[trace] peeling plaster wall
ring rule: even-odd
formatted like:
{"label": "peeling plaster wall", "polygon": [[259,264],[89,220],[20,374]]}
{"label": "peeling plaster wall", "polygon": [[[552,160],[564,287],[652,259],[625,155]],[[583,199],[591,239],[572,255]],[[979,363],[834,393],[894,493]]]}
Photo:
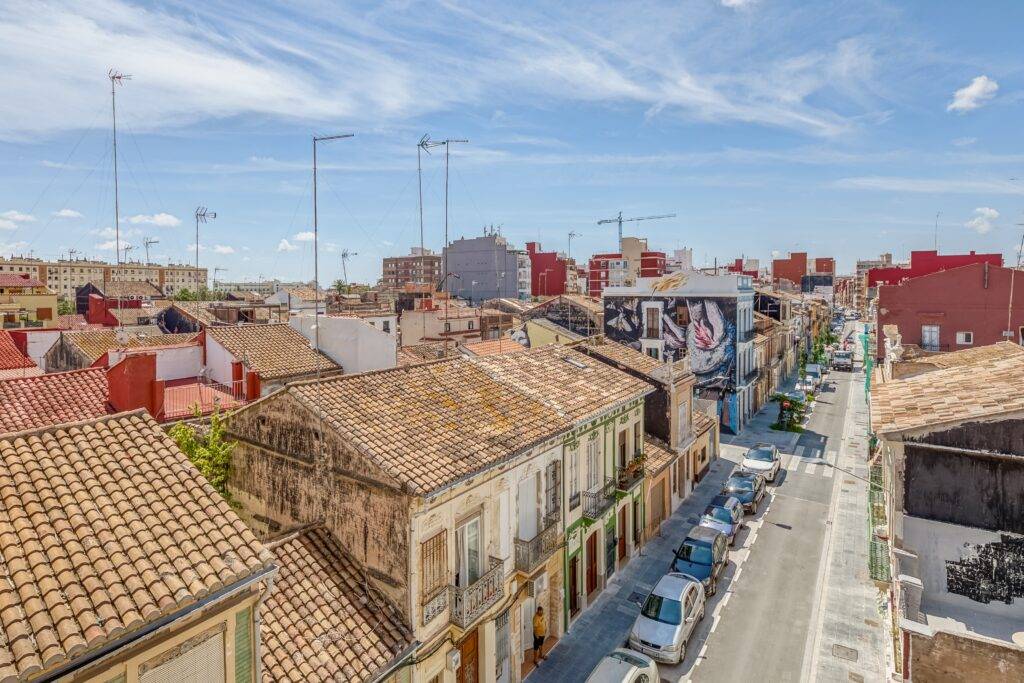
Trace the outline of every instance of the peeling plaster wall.
{"label": "peeling plaster wall", "polygon": [[947,683],[972,683],[980,681],[1024,681],[1024,650],[995,643],[938,632],[931,638],[911,634],[911,658],[910,673],[914,681],[941,681]]}
{"label": "peeling plaster wall", "polygon": [[323,522],[345,548],[364,564],[379,586],[401,605],[407,604],[409,515],[410,497],[371,462],[329,430],[325,439],[323,458],[318,455],[316,418],[290,394],[281,393],[229,417],[227,423],[228,433],[239,441],[233,455],[229,486],[246,506],[246,520],[269,518],[284,527],[294,523]]}

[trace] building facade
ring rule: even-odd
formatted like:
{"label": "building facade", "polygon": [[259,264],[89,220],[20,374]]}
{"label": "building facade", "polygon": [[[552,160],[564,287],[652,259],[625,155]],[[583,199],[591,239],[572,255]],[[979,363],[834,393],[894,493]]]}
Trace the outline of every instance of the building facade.
{"label": "building facade", "polygon": [[446,267],[449,274],[444,289],[453,295],[474,303],[493,298],[529,298],[531,277],[529,256],[523,251],[514,249],[503,236],[493,231],[482,236],[455,240],[445,247],[442,259],[442,268]]}
{"label": "building facade", "polygon": [[536,242],[527,242],[526,251],[530,259],[531,267],[531,295],[536,296],[556,296],[568,293],[574,293],[576,288],[575,278],[576,274],[576,266],[573,260],[558,252],[547,252],[541,251],[541,245]]}
{"label": "building facade", "polygon": [[734,434],[738,432],[754,412],[754,383],[758,375],[754,350],[754,292],[750,277],[743,275],[712,276],[692,272],[671,274],[658,279],[640,279],[636,286],[607,288],[604,292],[604,335],[610,339],[626,344],[660,361],[676,361],[687,355],[697,379],[699,397],[718,401],[720,425]]}
{"label": "building facade", "polygon": [[0,272],[0,320],[6,329],[28,326],[33,327],[47,325],[56,319],[58,298],[45,284],[31,273],[10,273]]}
{"label": "building facade", "polygon": [[600,297],[605,287],[633,286],[639,278],[656,278],[666,273],[666,257],[664,252],[649,251],[646,238],[622,237],[620,244],[620,253],[595,254],[590,260],[587,280],[588,292],[591,297]]}
{"label": "building facade", "polygon": [[159,288],[168,296],[184,289],[194,290],[207,287],[207,269],[183,264],[160,265],[129,261],[118,266],[101,261],[86,259],[62,259],[51,261],[28,257],[0,258],[0,272],[31,273],[61,298],[68,299],[73,297],[76,289],[90,282],[124,281],[131,282],[150,282]]}
{"label": "building facade", "polygon": [[440,282],[442,278],[442,256],[429,249],[417,247],[412,247],[409,255],[383,258],[381,283],[385,288],[394,289],[402,288],[407,284],[429,284],[434,285]]}

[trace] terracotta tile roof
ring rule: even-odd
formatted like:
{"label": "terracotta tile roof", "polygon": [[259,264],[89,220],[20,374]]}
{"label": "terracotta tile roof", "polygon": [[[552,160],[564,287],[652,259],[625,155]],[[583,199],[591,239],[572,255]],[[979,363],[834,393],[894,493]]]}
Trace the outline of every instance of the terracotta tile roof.
{"label": "terracotta tile roof", "polygon": [[183,301],[176,301],[171,305],[186,316],[205,326],[214,324],[218,321],[213,312],[209,310],[209,302]]}
{"label": "terracotta tile roof", "polygon": [[29,358],[23,355],[16,345],[10,333],[5,330],[0,330],[0,370],[5,370],[36,367],[36,363]]}
{"label": "terracotta tile roof", "polygon": [[[318,295],[314,289],[307,287],[287,287],[282,290],[294,298],[297,298],[305,301],[314,302]],[[319,298],[323,302],[326,298],[326,294],[321,294]]]}
{"label": "terracotta tile roof", "polygon": [[604,339],[589,339],[580,344],[586,347],[588,353],[593,353],[609,361],[643,374],[648,375],[665,365],[656,359],[624,344]]}
{"label": "terracotta tile roof", "polygon": [[89,368],[82,370],[44,374],[18,379],[10,379],[0,382],[0,433],[13,432],[101,416],[108,413],[108,384],[105,368]]}
{"label": "terracotta tile roof", "polygon": [[645,467],[646,471],[652,474],[656,474],[675,459],[678,457],[678,453],[670,449],[666,443],[649,435],[645,434],[644,441]]}
{"label": "terracotta tile roof", "polygon": [[873,385],[871,392],[871,408],[872,430],[877,433],[891,433],[931,426],[956,424],[972,420],[981,420],[1004,414],[1024,411],[1024,354],[1014,353],[1010,355],[977,361],[967,366],[956,365],[909,377]]}
{"label": "terracotta tile roof", "polygon": [[123,325],[134,325],[138,324],[140,318],[153,318],[163,310],[171,305],[170,301],[161,299],[152,301],[152,306],[147,306],[136,308],[130,308],[110,309],[110,313]]}
{"label": "terracotta tile roof", "polygon": [[447,357],[459,356],[455,342],[425,342],[420,344],[398,347],[398,366],[404,366],[413,365],[437,360]]}
{"label": "terracotta tile roof", "polygon": [[515,354],[456,358],[387,370],[294,383],[285,388],[314,412],[319,398],[328,424],[398,482],[423,495],[504,460],[542,440],[562,432],[621,403],[642,396],[653,390],[649,384],[569,348],[551,346]]}
{"label": "terracotta tile roof", "polygon": [[543,315],[544,309],[554,304],[568,302],[585,311],[595,318],[603,318],[604,312],[603,305],[600,299],[590,297],[576,294],[567,294],[563,295],[555,296],[539,303],[523,312],[524,318],[530,318],[539,315]]}
{"label": "terracotta tile roof", "polygon": [[412,633],[400,610],[370,584],[361,565],[344,550],[327,530],[319,526],[296,531],[268,545],[280,568],[274,586],[262,609],[262,650],[263,680],[269,683],[289,681],[303,682],[365,681],[372,678],[413,643]]}
{"label": "terracotta tile roof", "polygon": [[962,349],[957,351],[919,356],[914,359],[916,363],[929,364],[939,369],[970,366],[985,361],[1024,355],[1024,346],[1008,341],[1003,341],[993,344]]}
{"label": "terracotta tile roof", "polygon": [[54,327],[58,329],[64,329],[64,330],[85,328],[88,324],[84,315],[78,314],[67,314],[57,316]]}
{"label": "terracotta tile roof", "polygon": [[571,330],[545,318],[538,317],[528,319],[527,323],[541,327],[549,331],[565,337],[567,342],[572,341],[578,341],[586,338],[581,335],[576,333]]}
{"label": "terracotta tile roof", "polygon": [[30,367],[7,369],[0,369],[0,380],[18,379],[37,376],[44,374],[42,369],[34,365]]}
{"label": "terracotta tile roof", "polygon": [[27,273],[0,273],[0,287],[19,287],[36,288],[46,286],[43,282]]}
{"label": "terracotta tile roof", "polygon": [[299,332],[287,324],[270,324],[209,327],[206,334],[215,340],[250,369],[257,372],[265,379],[277,379],[315,373],[319,364],[320,372],[339,372],[341,368],[322,353],[318,353],[310,347],[310,342]]}
{"label": "terracotta tile roof", "polygon": [[92,653],[112,640],[138,630],[270,566],[272,556],[148,414],[140,411],[0,437],[0,565],[5,575],[0,583],[0,609],[5,637],[0,642],[0,680],[27,680]]}
{"label": "terracotta tile roof", "polygon": [[698,410],[693,410],[693,431],[696,436],[700,436],[707,431],[715,426],[716,420],[703,412]]}
{"label": "terracotta tile roof", "polygon": [[479,356],[518,352],[525,351],[526,347],[513,340],[505,338],[494,340],[487,340],[467,343],[461,346],[464,351],[475,356]]}
{"label": "terracotta tile roof", "polygon": [[98,282],[94,281],[89,283],[93,286],[105,297],[125,297],[130,296],[156,298],[163,298],[164,295],[158,287],[152,283],[145,281],[124,281],[118,280],[116,281]]}
{"label": "terracotta tile roof", "polygon": [[77,349],[88,359],[92,362],[96,361],[111,349],[156,347],[180,344],[192,341],[197,337],[194,333],[143,335],[125,330],[128,339],[124,342],[119,342],[117,336],[118,328],[109,328],[68,331],[62,333],[65,342]]}

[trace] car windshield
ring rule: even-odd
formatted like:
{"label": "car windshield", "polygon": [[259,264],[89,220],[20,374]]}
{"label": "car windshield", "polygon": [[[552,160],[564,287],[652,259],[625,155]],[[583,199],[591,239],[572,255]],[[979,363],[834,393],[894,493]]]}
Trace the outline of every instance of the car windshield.
{"label": "car windshield", "polygon": [[732,478],[727,481],[726,489],[730,491],[754,491],[754,486],[753,481],[749,479]]}
{"label": "car windshield", "polygon": [[711,565],[713,560],[712,555],[711,548],[703,544],[688,542],[684,542],[681,546],[678,552],[678,556],[687,561],[696,564],[707,565]]}
{"label": "car windshield", "polygon": [[648,664],[644,660],[625,652],[615,651],[609,655],[610,658],[619,660],[640,669],[644,669]]}
{"label": "car windshield", "polygon": [[647,599],[642,610],[643,616],[656,621],[672,625],[677,625],[681,623],[682,619],[682,605],[680,601],[652,594]]}
{"label": "car windshield", "polygon": [[747,458],[754,460],[765,462],[771,462],[773,459],[772,451],[768,449],[751,449],[746,455]]}
{"label": "car windshield", "polygon": [[732,514],[728,509],[720,507],[716,507],[714,508],[709,508],[705,513],[705,517],[709,517],[718,521],[728,523],[733,523]]}

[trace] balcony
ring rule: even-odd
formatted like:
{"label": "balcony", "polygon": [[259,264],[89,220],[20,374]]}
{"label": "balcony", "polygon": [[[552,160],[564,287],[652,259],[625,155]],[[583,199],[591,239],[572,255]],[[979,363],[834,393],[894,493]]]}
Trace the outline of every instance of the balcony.
{"label": "balcony", "polygon": [[503,561],[497,558],[491,557],[489,570],[475,582],[463,589],[452,585],[449,589],[451,600],[450,606],[452,623],[464,629],[470,626],[492,606],[502,599],[504,578]]}
{"label": "balcony", "polygon": [[530,573],[551,556],[559,544],[560,528],[560,511],[557,510],[545,517],[543,529],[536,534],[532,539],[527,540],[515,539],[514,555],[515,569],[526,574]]}
{"label": "balcony", "polygon": [[736,334],[738,343],[742,343],[749,342],[753,340],[756,333],[754,328],[750,328],[745,330],[738,330]]}
{"label": "balcony", "polygon": [[609,478],[602,484],[598,485],[591,489],[582,493],[583,505],[583,516],[592,520],[599,519],[602,514],[614,504],[615,496],[615,481]]}
{"label": "balcony", "polygon": [[627,491],[631,488],[644,477],[643,461],[642,457],[637,457],[630,461],[624,466],[615,466],[615,480],[617,489],[621,491]]}
{"label": "balcony", "polygon": [[233,381],[226,385],[210,381],[204,378],[187,379],[167,381],[164,393],[164,403],[163,420],[180,419],[209,414],[216,410],[225,411],[246,404],[242,380]]}
{"label": "balcony", "polygon": [[753,382],[758,378],[759,372],[759,368],[753,368],[745,373],[741,378],[740,384],[745,385],[749,384]]}

